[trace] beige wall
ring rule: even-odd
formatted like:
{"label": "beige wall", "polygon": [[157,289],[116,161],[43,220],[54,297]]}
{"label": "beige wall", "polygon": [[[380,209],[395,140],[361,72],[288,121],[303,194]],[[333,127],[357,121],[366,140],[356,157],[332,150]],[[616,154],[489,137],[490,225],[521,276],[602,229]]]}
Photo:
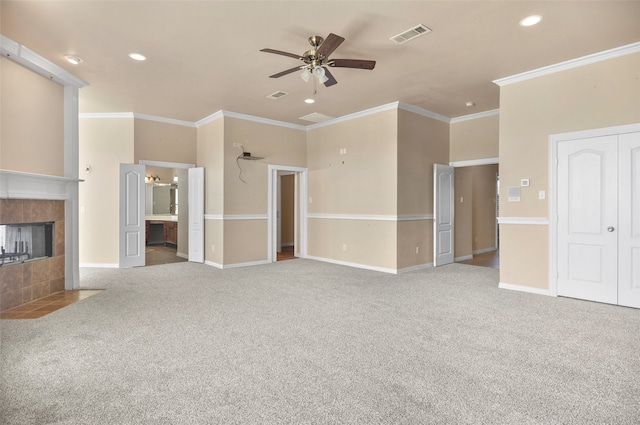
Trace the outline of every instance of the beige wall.
{"label": "beige wall", "polygon": [[[504,86],[500,89],[500,162],[501,196],[500,215],[506,217],[547,217],[549,193],[553,188],[548,188],[548,137],[553,134],[635,123],[640,122],[640,54],[636,53]],[[502,225],[500,230],[501,240],[501,281],[505,283],[548,289],[548,265],[547,226]],[[519,186],[521,178],[529,178],[532,186],[522,189],[521,202],[507,202],[507,189],[511,186]],[[547,200],[538,200],[538,190],[547,190]]]}
{"label": "beige wall", "polygon": [[494,164],[471,167],[473,189],[472,204],[473,208],[472,215],[472,226],[473,230],[472,234],[473,252],[484,251],[498,247],[496,246],[496,210],[497,192],[496,178],[498,171],[498,166]]}
{"label": "beige wall", "polygon": [[[312,199],[309,208],[309,213],[371,215],[395,215],[397,211],[397,111],[391,110],[342,122],[308,131],[308,164],[310,176],[309,195]],[[340,149],[346,149],[347,155],[340,155]]]}
{"label": "beige wall", "polygon": [[460,167],[455,169],[454,235],[454,258],[460,259],[469,257],[473,255],[473,178],[472,167]]}
{"label": "beige wall", "polygon": [[191,164],[196,163],[197,147],[197,131],[195,127],[191,127],[161,122],[142,119],[134,119],[134,133],[135,143],[134,160],[136,164],[141,160],[158,161]]}
{"label": "beige wall", "polygon": [[[241,264],[267,260],[267,244],[268,232],[266,219],[234,220],[235,216],[267,215],[268,201],[268,164],[304,167],[306,163],[306,133],[300,130],[226,117],[222,117],[197,129],[197,165],[205,168],[205,213],[216,216],[207,220],[205,226],[205,259],[219,265]],[[243,144],[245,151],[265,159],[254,161],[236,160],[243,151],[233,143]]]}
{"label": "beige wall", "polygon": [[[314,129],[307,132],[307,139],[309,178],[309,214],[352,215],[353,219],[315,218],[308,220],[308,255],[316,257],[370,266],[395,269],[397,262],[396,256],[397,230],[396,221],[372,220],[361,220],[368,215],[393,216],[397,215],[397,110],[390,110]],[[340,149],[346,149],[346,155],[340,155]]]}
{"label": "beige wall", "polygon": [[[397,206],[397,215],[402,216],[431,216],[433,212],[433,164],[449,164],[449,124],[441,121],[411,112],[399,109],[397,119]],[[397,247],[397,268],[401,269],[433,262],[433,220],[402,221],[398,222]]]}
{"label": "beige wall", "polygon": [[[119,185],[119,163],[133,163],[134,147],[134,121],[128,118],[108,119],[83,118],[79,120],[79,152],[80,178],[86,180],[79,185],[79,260],[81,264],[118,264],[119,258]],[[90,173],[85,173],[85,164],[90,166]]]}
{"label": "beige wall", "polygon": [[223,253],[224,229],[221,217],[224,210],[224,119],[222,117],[197,128],[197,167],[204,167],[205,193],[205,214],[218,216],[220,219],[205,219],[205,261],[209,261],[221,266],[223,262]]}
{"label": "beige wall", "polygon": [[2,95],[0,99],[0,169],[19,171],[57,176],[64,176],[64,87],[45,78],[4,57],[0,57],[0,84],[2,88]]}
{"label": "beige wall", "polygon": [[493,115],[493,116],[478,118],[470,120],[455,122],[450,125],[450,162],[499,157],[499,115]]}

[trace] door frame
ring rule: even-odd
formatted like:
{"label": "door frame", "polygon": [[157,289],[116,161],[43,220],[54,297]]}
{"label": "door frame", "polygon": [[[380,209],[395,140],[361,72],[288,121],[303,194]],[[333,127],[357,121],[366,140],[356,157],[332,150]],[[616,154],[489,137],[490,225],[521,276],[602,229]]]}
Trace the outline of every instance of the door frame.
{"label": "door frame", "polygon": [[549,198],[548,211],[549,223],[548,250],[549,274],[548,278],[549,284],[549,289],[548,294],[551,296],[558,296],[557,279],[558,281],[558,264],[557,260],[558,250],[557,244],[558,240],[558,147],[560,142],[605,136],[610,136],[640,131],[640,123],[633,124],[578,131],[565,133],[553,134],[549,136],[549,152],[548,156],[549,184]]}
{"label": "door frame", "polygon": [[268,164],[268,208],[267,212],[268,230],[267,244],[268,262],[277,262],[277,234],[278,230],[277,221],[278,197],[278,172],[290,172],[296,175],[295,205],[298,207],[298,212],[295,216],[294,241],[299,241],[299,246],[297,254],[300,258],[305,258],[307,254],[307,217],[308,195],[308,169],[303,167],[298,167]]}

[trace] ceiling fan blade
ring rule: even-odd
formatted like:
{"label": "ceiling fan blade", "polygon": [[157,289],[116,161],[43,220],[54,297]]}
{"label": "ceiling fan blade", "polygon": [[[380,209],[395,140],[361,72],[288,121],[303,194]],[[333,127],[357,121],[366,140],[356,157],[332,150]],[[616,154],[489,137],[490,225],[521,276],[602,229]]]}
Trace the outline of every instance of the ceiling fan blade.
{"label": "ceiling fan blade", "polygon": [[332,59],[328,65],[334,67],[356,68],[358,69],[373,70],[376,64],[376,61],[370,60],[346,59]]}
{"label": "ceiling fan blade", "polygon": [[302,66],[298,66],[281,72],[270,76],[269,78],[278,78],[282,76],[287,75],[296,71],[300,70],[304,65]]}
{"label": "ceiling fan blade", "polygon": [[329,57],[330,54],[333,53],[340,44],[346,40],[343,37],[330,33],[318,49],[316,55],[319,56]]}
{"label": "ceiling fan blade", "polygon": [[301,60],[303,59],[299,55],[282,51],[266,48],[259,51],[264,52],[271,53],[285,56]]}
{"label": "ceiling fan blade", "polygon": [[327,67],[323,67],[325,71],[325,76],[329,79],[324,83],[325,87],[329,87],[333,85],[337,84],[337,81],[331,73],[330,73],[328,68]]}

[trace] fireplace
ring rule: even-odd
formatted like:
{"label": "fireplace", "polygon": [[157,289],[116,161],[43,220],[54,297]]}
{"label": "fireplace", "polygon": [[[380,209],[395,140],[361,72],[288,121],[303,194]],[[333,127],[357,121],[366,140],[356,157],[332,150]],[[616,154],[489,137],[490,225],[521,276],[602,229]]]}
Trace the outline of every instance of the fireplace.
{"label": "fireplace", "polygon": [[65,289],[65,200],[13,199],[0,199],[0,251],[2,255],[0,270],[0,311],[7,310]]}
{"label": "fireplace", "polygon": [[53,257],[53,248],[54,222],[46,222],[44,223],[24,223],[4,225],[0,224],[0,267],[11,264]]}

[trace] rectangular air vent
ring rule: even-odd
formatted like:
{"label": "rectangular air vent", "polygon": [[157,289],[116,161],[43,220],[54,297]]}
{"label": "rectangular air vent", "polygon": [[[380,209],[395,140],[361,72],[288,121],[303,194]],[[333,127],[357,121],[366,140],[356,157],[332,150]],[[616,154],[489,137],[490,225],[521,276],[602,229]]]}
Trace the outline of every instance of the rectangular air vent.
{"label": "rectangular air vent", "polygon": [[397,35],[390,38],[394,43],[398,44],[402,44],[419,36],[431,32],[431,29],[422,24],[417,26]]}
{"label": "rectangular air vent", "polygon": [[278,91],[266,96],[268,99],[272,99],[276,100],[285,96],[289,94],[286,92],[280,91]]}
{"label": "rectangular air vent", "polygon": [[327,121],[333,119],[334,117],[315,112],[301,117],[299,119],[317,123]]}

